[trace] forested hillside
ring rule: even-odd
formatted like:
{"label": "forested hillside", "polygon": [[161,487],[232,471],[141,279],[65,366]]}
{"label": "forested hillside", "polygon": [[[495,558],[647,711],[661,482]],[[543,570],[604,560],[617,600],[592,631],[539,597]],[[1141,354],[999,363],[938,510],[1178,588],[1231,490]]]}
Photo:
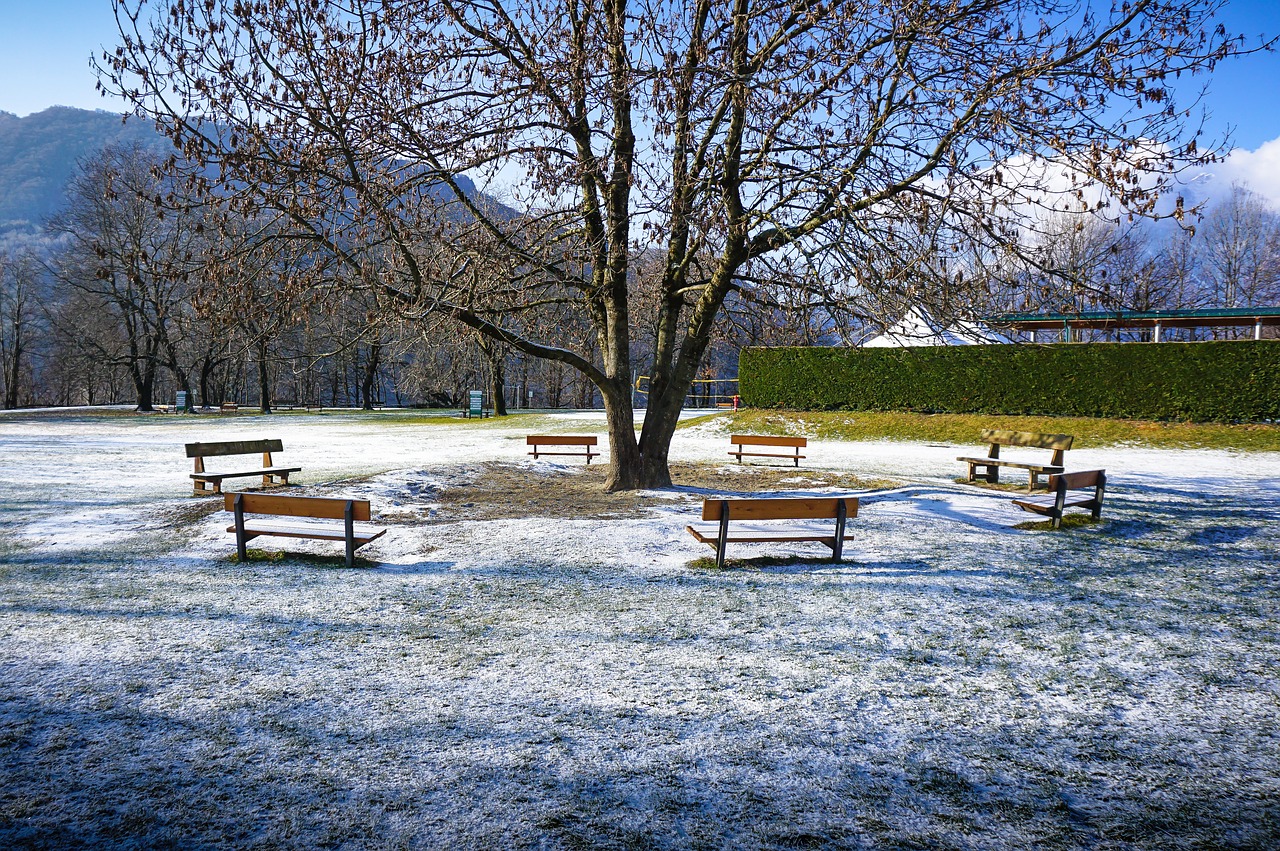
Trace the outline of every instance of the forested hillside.
{"label": "forested hillside", "polygon": [[20,118],[10,113],[0,112],[0,234],[13,230],[38,231],[45,220],[64,205],[66,187],[79,162],[113,143],[137,143],[163,151],[170,145],[147,121],[134,118],[124,121],[120,114],[63,107],[52,107],[41,112]]}

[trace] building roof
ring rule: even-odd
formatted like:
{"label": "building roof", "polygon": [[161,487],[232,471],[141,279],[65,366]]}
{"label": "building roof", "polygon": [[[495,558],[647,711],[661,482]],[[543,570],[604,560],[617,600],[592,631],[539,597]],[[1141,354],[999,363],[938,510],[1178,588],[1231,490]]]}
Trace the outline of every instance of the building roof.
{"label": "building roof", "polygon": [[1280,307],[1223,308],[1192,310],[1134,311],[1085,311],[1077,313],[1035,314],[1006,313],[984,317],[983,321],[1001,327],[1022,331],[1069,329],[1103,329],[1150,328],[1159,325],[1167,328],[1280,326]]}
{"label": "building roof", "polygon": [[1010,343],[1007,338],[976,323],[956,320],[951,326],[946,326],[934,320],[928,312],[920,308],[911,307],[898,322],[887,328],[884,333],[866,340],[859,345],[866,347],[949,346],[998,343]]}

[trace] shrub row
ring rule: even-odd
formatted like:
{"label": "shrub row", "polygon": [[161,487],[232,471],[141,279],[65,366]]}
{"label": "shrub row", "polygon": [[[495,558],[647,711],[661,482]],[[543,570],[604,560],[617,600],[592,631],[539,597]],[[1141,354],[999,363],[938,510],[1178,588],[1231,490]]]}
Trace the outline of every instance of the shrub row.
{"label": "shrub row", "polygon": [[753,407],[804,410],[863,410],[1103,417],[1211,422],[1280,420],[1280,341],[1220,341],[1191,343],[1078,344],[884,348],[750,348],[740,354],[740,390],[744,403]]}

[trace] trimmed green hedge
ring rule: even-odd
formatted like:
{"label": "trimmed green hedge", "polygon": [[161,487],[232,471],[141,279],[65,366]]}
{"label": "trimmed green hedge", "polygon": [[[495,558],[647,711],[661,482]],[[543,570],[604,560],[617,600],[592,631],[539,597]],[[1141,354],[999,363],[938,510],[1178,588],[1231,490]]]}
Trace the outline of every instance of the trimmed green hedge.
{"label": "trimmed green hedge", "polygon": [[1216,422],[1280,420],[1280,341],[1220,341],[1192,343],[1076,344],[882,348],[750,348],[740,354],[739,378],[742,400],[751,407],[802,410],[865,410],[1101,417]]}

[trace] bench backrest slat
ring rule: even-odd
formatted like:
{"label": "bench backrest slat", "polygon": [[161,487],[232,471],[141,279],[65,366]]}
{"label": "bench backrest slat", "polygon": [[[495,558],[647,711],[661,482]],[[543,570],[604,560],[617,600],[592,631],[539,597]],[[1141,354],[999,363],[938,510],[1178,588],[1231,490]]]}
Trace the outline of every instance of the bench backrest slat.
{"label": "bench backrest slat", "polygon": [[244,513],[253,513],[325,519],[344,519],[346,504],[350,501],[353,505],[353,521],[367,521],[371,519],[370,503],[366,500],[349,500],[337,498],[247,493],[224,493],[226,511],[234,511],[236,497],[241,497]]}
{"label": "bench backrest slat", "polygon": [[282,439],[266,439],[223,442],[190,443],[185,445],[187,458],[206,457],[282,452]]}
{"label": "bench backrest slat", "polygon": [[749,435],[730,435],[731,444],[748,444],[772,446],[807,447],[807,437]]}
{"label": "bench backrest slat", "polygon": [[1074,439],[1072,435],[1060,434],[1026,432],[994,429],[984,429],[981,434],[982,442],[1010,446],[1019,446],[1057,450],[1061,451],[1070,449]]}
{"label": "bench backrest slat", "polygon": [[566,445],[595,446],[597,442],[597,436],[571,435],[531,435],[527,437],[527,445]]}
{"label": "bench backrest slat", "polygon": [[1050,475],[1048,485],[1049,491],[1054,491],[1061,487],[1069,490],[1095,487],[1099,484],[1105,482],[1105,470],[1093,470],[1070,473]]}
{"label": "bench backrest slat", "polygon": [[717,521],[721,519],[721,506],[727,503],[730,520],[818,519],[836,518],[838,514],[838,503],[843,500],[846,507],[846,516],[850,518],[857,516],[858,502],[857,497],[799,497],[801,498],[731,499],[727,500],[704,499],[702,517],[703,521]]}

